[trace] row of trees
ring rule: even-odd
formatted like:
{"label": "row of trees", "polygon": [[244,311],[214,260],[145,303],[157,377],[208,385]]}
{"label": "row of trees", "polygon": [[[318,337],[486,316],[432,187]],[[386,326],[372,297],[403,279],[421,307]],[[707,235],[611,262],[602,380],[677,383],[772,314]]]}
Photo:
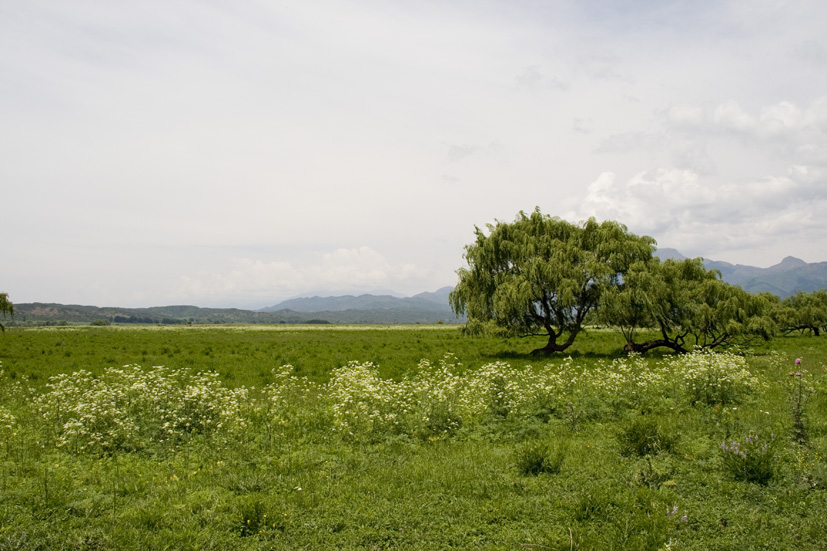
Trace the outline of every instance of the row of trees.
{"label": "row of trees", "polygon": [[664,260],[654,257],[655,239],[630,233],[624,225],[613,221],[599,223],[593,218],[579,225],[545,215],[537,209],[530,214],[521,212],[513,223],[487,224],[487,231],[475,227],[476,241],[465,248],[467,266],[458,270],[459,282],[449,298],[456,314],[467,314],[469,332],[497,332],[503,334],[548,334],[548,343],[534,353],[551,353],[566,350],[588,323],[615,327],[625,336],[627,352],[643,352],[662,346],[682,353],[696,347],[713,348],[771,338],[779,329],[818,332],[827,326],[827,292],[800,293],[783,301],[769,293],[755,295],[721,280],[718,271],[706,269],[700,259]]}

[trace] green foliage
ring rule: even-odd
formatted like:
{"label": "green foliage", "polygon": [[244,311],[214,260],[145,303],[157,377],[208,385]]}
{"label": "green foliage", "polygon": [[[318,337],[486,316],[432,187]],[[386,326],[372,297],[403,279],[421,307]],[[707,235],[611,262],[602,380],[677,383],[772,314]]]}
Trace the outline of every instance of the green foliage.
{"label": "green foliage", "polygon": [[568,451],[568,447],[567,443],[558,441],[552,442],[528,442],[519,446],[515,454],[515,461],[518,471],[527,476],[535,476],[542,473],[555,474],[559,473],[565,460]]}
{"label": "green foliage", "polygon": [[789,373],[792,382],[788,387],[789,399],[789,409],[792,420],[791,435],[792,440],[798,444],[803,445],[807,445],[810,439],[807,427],[807,404],[814,392],[814,388],[810,384],[811,374],[806,370],[800,367],[801,360],[796,358],[795,371]]}
{"label": "green foliage", "polygon": [[655,455],[661,452],[669,452],[674,448],[676,441],[675,437],[663,429],[656,419],[646,416],[639,416],[623,428],[618,435],[622,455],[628,456],[635,455],[642,457],[649,455]]}
{"label": "green foliage", "polygon": [[[644,352],[659,347],[666,347],[678,352],[686,352],[693,347],[708,348],[724,347],[734,344],[748,344],[757,339],[769,340],[775,332],[776,325],[771,315],[771,299],[766,296],[756,296],[719,280],[717,271],[707,271],[700,259],[668,260],[661,262],[657,257],[644,262],[637,262],[630,267],[621,285],[612,288],[605,294],[600,314],[601,321],[620,330],[627,342],[625,349],[629,352]],[[658,337],[642,342],[637,341],[641,331],[650,328],[657,329]]]}
{"label": "green foliage", "polygon": [[629,233],[624,225],[609,221],[599,223],[592,218],[580,226],[542,214],[538,209],[528,215],[522,211],[513,223],[496,222],[487,226],[488,234],[476,227],[476,241],[464,250],[468,267],[458,269],[459,283],[449,297],[456,314],[468,314],[469,326],[490,321],[510,333],[531,334],[541,332],[548,335],[548,342],[542,351],[548,353],[567,349],[581,330],[585,319],[599,304],[602,294],[619,283],[631,264],[651,258],[654,240]]}
{"label": "green foliage", "polygon": [[744,346],[749,345],[758,340],[769,340],[777,329],[770,315],[770,304],[765,295],[753,295],[736,286],[729,285],[719,279],[705,281],[699,288],[699,298],[696,311],[689,326],[689,331],[694,337],[696,345],[703,348],[713,348],[735,344]]}
{"label": "green foliage", "polygon": [[750,434],[739,440],[724,441],[720,447],[723,466],[736,480],[765,484],[775,476],[777,468],[777,441],[774,434],[767,437],[760,437],[755,434]]}
{"label": "green foliage", "polygon": [[827,290],[822,289],[808,293],[800,290],[795,294],[784,299],[778,307],[776,314],[779,319],[779,323],[785,332],[797,331],[809,333],[817,336],[827,329]]}
{"label": "green foliage", "polygon": [[[9,301],[7,293],[0,293],[0,317],[6,318],[6,316],[13,317],[14,313],[14,308],[13,303]],[[5,331],[5,326],[0,322],[0,331]]]}

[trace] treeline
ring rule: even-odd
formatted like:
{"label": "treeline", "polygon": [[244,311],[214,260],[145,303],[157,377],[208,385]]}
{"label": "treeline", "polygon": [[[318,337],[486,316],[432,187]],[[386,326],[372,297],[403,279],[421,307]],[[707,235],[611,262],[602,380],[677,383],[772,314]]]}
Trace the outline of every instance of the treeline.
{"label": "treeline", "polygon": [[469,266],[458,269],[459,283],[449,297],[455,313],[468,315],[467,331],[515,335],[548,334],[548,344],[533,352],[546,354],[567,350],[587,324],[615,328],[624,335],[626,352],[645,352],[662,346],[683,354],[697,348],[705,349],[750,344],[758,340],[769,340],[779,332],[806,331],[818,336],[827,324],[827,291],[800,292],[783,300],[770,293],[754,294],[722,280],[717,270],[708,270],[700,258],[662,261],[654,255],[655,239],[632,234],[620,222],[589,220],[578,225],[542,214],[537,208],[531,215],[521,212],[513,223],[499,222],[487,225],[487,231],[476,228],[476,241],[466,247],[465,258]]}

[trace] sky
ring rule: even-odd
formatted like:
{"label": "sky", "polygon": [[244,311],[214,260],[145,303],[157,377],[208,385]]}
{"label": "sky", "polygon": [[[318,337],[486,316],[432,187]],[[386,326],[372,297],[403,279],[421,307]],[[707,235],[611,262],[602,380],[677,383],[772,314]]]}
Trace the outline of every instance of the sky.
{"label": "sky", "polygon": [[456,284],[465,246],[473,241],[475,228],[534,210],[570,221],[615,220],[685,255],[766,267],[790,255],[811,262],[827,261],[827,5],[820,1],[755,1],[429,0],[186,1],[0,0],[0,259],[0,288],[12,301],[138,307],[178,304],[258,309],[295,296],[373,293],[407,296]]}

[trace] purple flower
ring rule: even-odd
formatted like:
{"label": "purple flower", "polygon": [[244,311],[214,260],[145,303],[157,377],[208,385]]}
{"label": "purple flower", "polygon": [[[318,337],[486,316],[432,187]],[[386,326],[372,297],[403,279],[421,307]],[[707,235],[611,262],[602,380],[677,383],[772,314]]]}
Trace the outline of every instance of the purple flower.
{"label": "purple flower", "polygon": [[797,372],[796,375],[797,377],[801,377],[802,375],[802,373],[801,372]]}
{"label": "purple flower", "polygon": [[800,365],[801,361],[800,357],[799,359],[798,357],[795,361],[796,366],[797,365]]}

